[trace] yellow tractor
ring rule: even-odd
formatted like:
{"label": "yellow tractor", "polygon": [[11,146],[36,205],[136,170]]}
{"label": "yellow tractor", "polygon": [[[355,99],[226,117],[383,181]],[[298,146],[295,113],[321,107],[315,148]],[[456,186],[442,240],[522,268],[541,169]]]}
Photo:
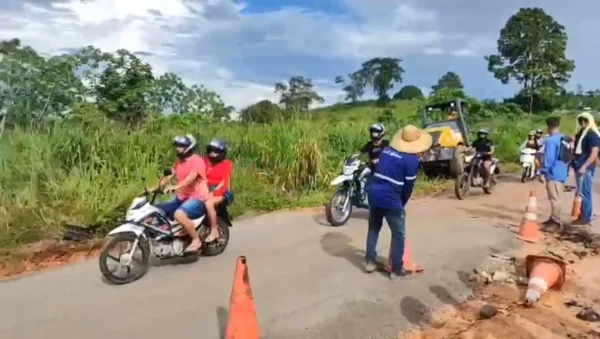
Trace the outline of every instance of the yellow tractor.
{"label": "yellow tractor", "polygon": [[429,176],[449,175],[455,179],[464,170],[465,162],[464,149],[470,145],[466,122],[464,117],[467,111],[467,102],[461,99],[455,99],[455,100],[443,102],[425,106],[422,115],[422,122],[424,131],[428,132],[432,137],[433,141],[432,147],[427,151],[419,155],[423,171]]}

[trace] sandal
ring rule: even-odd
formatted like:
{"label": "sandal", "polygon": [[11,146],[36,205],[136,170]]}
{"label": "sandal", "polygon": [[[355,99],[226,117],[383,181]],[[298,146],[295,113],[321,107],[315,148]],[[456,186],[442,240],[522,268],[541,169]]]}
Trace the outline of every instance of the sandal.
{"label": "sandal", "polygon": [[190,245],[184,249],[183,254],[185,255],[189,255],[198,254],[201,250],[203,246],[202,242],[198,247],[194,249],[190,249],[191,245]]}
{"label": "sandal", "polygon": [[205,237],[204,243],[211,243],[217,241],[221,236],[219,232],[218,232],[216,236],[213,239],[209,240],[208,240],[210,237],[210,233],[209,236],[208,235],[206,239]]}

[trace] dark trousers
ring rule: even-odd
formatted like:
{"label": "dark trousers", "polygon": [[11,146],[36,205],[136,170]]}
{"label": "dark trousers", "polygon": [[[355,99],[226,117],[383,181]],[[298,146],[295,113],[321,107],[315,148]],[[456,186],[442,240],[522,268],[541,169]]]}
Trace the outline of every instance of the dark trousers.
{"label": "dark trousers", "polygon": [[371,207],[369,215],[369,223],[366,246],[366,256],[365,258],[367,262],[375,262],[377,255],[376,249],[379,235],[383,224],[383,219],[385,218],[390,228],[392,236],[391,260],[392,272],[399,272],[403,267],[403,260],[405,237],[405,210],[389,210],[373,207]]}

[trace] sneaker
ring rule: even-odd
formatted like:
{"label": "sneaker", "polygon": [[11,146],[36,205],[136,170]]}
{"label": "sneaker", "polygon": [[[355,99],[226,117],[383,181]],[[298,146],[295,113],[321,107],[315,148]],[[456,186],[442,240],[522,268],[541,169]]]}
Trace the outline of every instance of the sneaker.
{"label": "sneaker", "polygon": [[571,223],[571,225],[576,226],[589,226],[591,223],[591,221],[586,220],[579,218],[575,220]]}
{"label": "sneaker", "polygon": [[561,223],[551,219],[548,220],[542,223],[542,231],[552,233],[559,232],[563,229]]}
{"label": "sneaker", "polygon": [[370,261],[365,263],[365,272],[367,273],[371,273],[375,271],[376,269],[377,268],[375,263]]}
{"label": "sneaker", "polygon": [[394,281],[394,280],[408,276],[409,274],[406,270],[402,269],[398,272],[391,272],[389,276],[390,280]]}

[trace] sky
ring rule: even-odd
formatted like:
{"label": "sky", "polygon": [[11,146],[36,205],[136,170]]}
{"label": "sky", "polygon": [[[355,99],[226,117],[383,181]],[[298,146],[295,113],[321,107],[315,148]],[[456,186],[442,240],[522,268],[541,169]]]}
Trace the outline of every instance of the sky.
{"label": "sky", "polygon": [[221,95],[227,104],[240,108],[264,99],[277,101],[273,83],[285,81],[295,74],[311,78],[319,94],[330,104],[340,101],[345,97],[333,78],[356,71],[363,62],[373,57],[399,57],[405,70],[403,84],[397,85],[390,95],[404,85],[415,85],[427,92],[446,71],[453,71],[461,76],[467,93],[478,98],[498,98],[510,96],[515,92],[516,84],[504,86],[488,72],[484,56],[495,52],[499,32],[509,17],[523,7],[541,7],[566,27],[569,38],[567,55],[577,63],[569,87],[580,85],[585,89],[598,89],[600,49],[597,39],[598,25],[596,17],[600,10],[600,1],[574,0],[567,4],[562,0],[506,0],[502,1],[462,0],[138,0],[0,0],[0,40],[16,38],[45,55],[60,54],[89,45],[111,52],[123,48],[135,52],[159,74],[169,71],[180,75],[187,84],[202,84]]}

